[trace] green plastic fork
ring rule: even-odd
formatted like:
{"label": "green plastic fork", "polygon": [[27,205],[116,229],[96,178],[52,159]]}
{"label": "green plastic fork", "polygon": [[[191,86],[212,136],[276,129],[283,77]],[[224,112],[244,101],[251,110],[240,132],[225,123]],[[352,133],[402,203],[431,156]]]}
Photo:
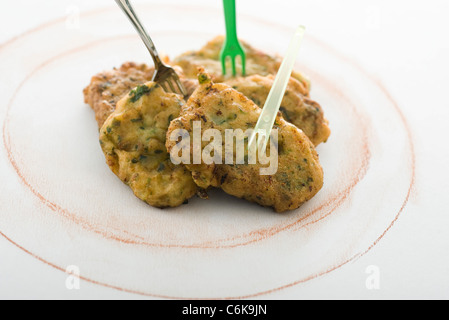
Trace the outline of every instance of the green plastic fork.
{"label": "green plastic fork", "polygon": [[237,36],[236,17],[236,7],[235,0],[223,0],[225,18],[226,28],[226,38],[220,54],[223,75],[226,75],[226,63],[228,56],[231,60],[232,72],[233,76],[235,77],[237,73],[236,68],[236,59],[239,55],[241,59],[241,68],[242,76],[244,76],[246,72],[246,57],[245,52],[239,41]]}

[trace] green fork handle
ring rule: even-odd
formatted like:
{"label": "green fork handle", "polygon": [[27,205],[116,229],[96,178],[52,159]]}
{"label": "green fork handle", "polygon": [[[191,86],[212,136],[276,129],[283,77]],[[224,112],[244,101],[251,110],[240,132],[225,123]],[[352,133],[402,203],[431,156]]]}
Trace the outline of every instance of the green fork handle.
{"label": "green fork handle", "polygon": [[224,10],[225,16],[226,30],[227,36],[226,41],[228,41],[228,44],[233,44],[233,42],[238,42],[237,34],[236,19],[236,5],[235,0],[223,0]]}
{"label": "green fork handle", "polygon": [[245,76],[246,63],[246,59],[245,52],[240,43],[237,36],[236,8],[236,4],[235,0],[223,0],[224,12],[225,16],[226,32],[226,38],[224,43],[220,54],[220,58],[222,65],[223,76],[226,74],[226,58],[231,58],[232,72],[234,77],[236,74],[236,69],[235,60],[237,56],[241,56],[242,70],[242,75]]}

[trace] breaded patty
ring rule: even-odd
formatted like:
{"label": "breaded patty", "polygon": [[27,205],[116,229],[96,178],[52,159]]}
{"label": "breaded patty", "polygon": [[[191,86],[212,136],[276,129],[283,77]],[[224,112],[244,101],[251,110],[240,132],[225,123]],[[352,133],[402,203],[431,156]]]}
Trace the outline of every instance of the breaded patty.
{"label": "breaded patty", "polygon": [[[132,89],[139,85],[149,81],[152,77],[154,70],[146,65],[127,62],[119,68],[97,74],[93,77],[90,85],[84,89],[85,102],[89,104],[94,111],[99,127],[103,124],[106,119],[115,109],[116,103]],[[315,145],[325,142],[330,135],[330,131],[327,120],[320,105],[306,96],[307,92],[304,87],[299,81],[292,77],[290,81],[280,110],[285,120],[294,124],[299,128],[303,130]],[[246,77],[230,78],[224,82],[242,93],[255,102],[262,109],[274,81],[274,75],[263,76],[253,75]],[[198,80],[185,78],[177,67],[178,71],[181,75],[182,81],[190,96],[198,85]]]}
{"label": "breaded patty", "polygon": [[[325,119],[323,111],[320,105],[316,102],[305,96],[304,86],[297,80],[291,77],[280,108],[281,113],[285,120],[293,124],[304,131],[315,146],[323,142],[326,142],[330,134],[330,130],[327,119]],[[275,76],[271,75],[266,76],[254,75],[253,76],[234,78],[226,81],[225,83],[242,93],[261,108],[263,108],[270,91],[274,82]]]}
{"label": "breaded patty", "polygon": [[[129,93],[134,88],[151,80],[155,69],[144,64],[137,64],[132,62],[128,62],[123,64],[120,68],[114,68],[113,70],[102,72],[92,77],[91,82],[83,91],[85,103],[89,104],[95,112],[95,116],[99,127],[101,127],[110,114],[115,110],[117,102]],[[182,70],[178,67],[176,70],[187,91],[189,96],[197,86],[197,81],[194,79],[188,79],[183,77]]]}
{"label": "breaded patty", "polygon": [[[198,73],[198,68],[204,68],[208,74],[210,74],[214,82],[222,82],[233,77],[231,74],[223,76],[220,55],[224,40],[224,36],[217,36],[206,44],[204,47],[197,51],[190,51],[180,55],[173,60],[175,64],[180,66],[184,71],[186,78],[196,78]],[[279,68],[283,59],[278,56],[273,56],[256,49],[244,41],[240,41],[246,53],[246,76],[259,75],[264,76],[277,74]],[[308,96],[310,89],[310,82],[301,73],[293,71],[292,77],[298,80],[303,87],[302,91],[304,95]],[[241,70],[241,63],[237,59],[237,70]]]}
{"label": "breaded patty", "polygon": [[[229,194],[241,198],[269,207],[273,207],[275,211],[282,212],[295,209],[315,195],[321,188],[323,184],[323,171],[313,144],[305,134],[295,126],[287,122],[279,115],[276,120],[275,127],[278,131],[278,171],[271,175],[260,175],[261,164],[207,164],[203,161],[199,164],[185,164],[192,173],[193,179],[200,188],[219,187]],[[199,79],[201,84],[183,107],[179,118],[174,119],[169,126],[166,145],[169,152],[177,147],[178,141],[172,141],[171,136],[177,129],[186,130],[192,138],[193,127],[198,120],[201,124],[201,132],[212,128],[217,129],[221,132],[224,145],[226,129],[240,129],[244,131],[254,128],[262,110],[244,95],[225,84],[214,84],[206,73],[199,73]],[[190,151],[193,159],[194,146],[192,144]],[[204,150],[205,143],[201,146]]]}
{"label": "breaded patty", "polygon": [[128,62],[123,64],[120,68],[109,71],[102,72],[92,77],[91,82],[83,91],[85,103],[89,104],[95,112],[95,116],[99,127],[101,127],[110,114],[115,110],[117,102],[126,95],[134,88],[151,80],[154,72],[154,68],[151,68],[144,64],[139,64]]}
{"label": "breaded patty", "polygon": [[144,85],[138,86],[119,101],[115,110],[106,120],[100,130],[100,143],[108,165],[115,174],[126,184],[131,188],[137,197],[155,207],[175,207],[182,204],[197,192],[197,187],[193,180],[190,172],[182,165],[174,165],[171,161],[165,146],[166,132],[171,120],[180,116],[181,106],[185,103],[180,96],[170,93],[166,93],[157,83],[149,82]]}
{"label": "breaded patty", "polygon": [[[221,64],[219,60],[219,56],[224,37],[220,36],[215,38],[198,51],[188,52],[175,59],[174,63],[178,64],[175,68],[188,93],[187,98],[191,95],[198,85],[197,78],[198,68],[205,67],[206,71],[210,74],[215,82],[223,81],[253,100],[259,107],[263,107],[274,80],[274,75],[277,71],[281,63],[281,57],[271,56],[260,51],[243,42],[247,53],[247,76],[236,78],[222,76]],[[154,72],[154,68],[129,62],[122,65],[119,69],[103,72],[93,77],[90,85],[84,89],[85,102],[93,108],[99,127],[105,120],[113,111],[117,102],[133,88],[150,80]],[[309,82],[298,73],[293,72],[284,100],[280,109],[285,119],[304,131],[316,146],[321,143],[327,141],[330,134],[328,122],[324,117],[322,108],[319,104],[309,98]],[[167,57],[165,62],[170,63]]]}

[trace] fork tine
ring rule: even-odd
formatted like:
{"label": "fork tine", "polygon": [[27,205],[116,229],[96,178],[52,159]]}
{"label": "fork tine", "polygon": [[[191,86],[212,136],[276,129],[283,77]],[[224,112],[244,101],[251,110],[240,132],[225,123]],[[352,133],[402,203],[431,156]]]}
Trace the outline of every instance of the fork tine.
{"label": "fork tine", "polygon": [[183,97],[184,97],[188,94],[187,93],[184,86],[178,77],[177,77],[175,81],[176,84]]}
{"label": "fork tine", "polygon": [[222,59],[222,65],[223,75],[227,75],[227,62],[230,61],[231,63],[231,67],[232,75],[235,77],[237,74],[237,64],[236,60],[239,56],[241,60],[241,68],[242,76],[245,76],[246,72],[246,63],[245,58],[243,55],[239,54],[238,55],[230,56],[232,55],[227,56]]}
{"label": "fork tine", "polygon": [[223,75],[226,75],[226,63],[227,57],[223,56],[221,60],[222,66],[222,71]]}
{"label": "fork tine", "polygon": [[237,72],[236,71],[236,56],[232,56],[234,57],[231,57],[232,73],[235,78]]}
{"label": "fork tine", "polygon": [[176,93],[175,87],[174,86],[172,82],[172,78],[170,77],[166,79],[166,81],[168,84],[172,93]]}
{"label": "fork tine", "polygon": [[169,92],[167,90],[167,88],[163,82],[159,82],[159,85],[163,88],[165,92]]}
{"label": "fork tine", "polygon": [[246,76],[246,60],[244,56],[243,55],[239,55],[241,60],[241,70],[242,76]]}

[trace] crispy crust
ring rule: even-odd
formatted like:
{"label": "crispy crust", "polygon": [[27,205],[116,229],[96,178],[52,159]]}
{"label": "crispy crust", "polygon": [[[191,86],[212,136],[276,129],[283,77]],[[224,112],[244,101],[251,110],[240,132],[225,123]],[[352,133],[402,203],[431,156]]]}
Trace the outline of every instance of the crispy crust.
{"label": "crispy crust", "polygon": [[[321,188],[323,184],[323,171],[313,144],[302,131],[287,122],[279,115],[276,121],[275,127],[279,133],[278,147],[279,145],[278,169],[275,174],[266,176],[260,174],[261,164],[249,165],[207,164],[203,162],[199,164],[187,164],[186,167],[191,171],[194,180],[200,188],[217,187],[221,188],[228,194],[254,202],[264,206],[273,207],[276,212],[283,212],[295,209],[315,195]],[[196,90],[183,108],[180,117],[172,121],[168,129],[166,146],[169,152],[176,146],[177,142],[170,139],[171,133],[178,129],[187,130],[192,135],[194,121],[200,121],[202,132],[211,128],[220,130],[224,139],[226,129],[247,129],[254,128],[261,111],[253,102],[237,91],[225,84],[213,84],[207,74],[201,73],[199,78],[207,80]],[[193,144],[190,149],[193,157]],[[206,144],[202,144],[203,151]]]}
{"label": "crispy crust", "polygon": [[144,64],[138,64],[131,62],[125,62],[120,68],[109,71],[102,72],[92,77],[91,82],[83,91],[85,103],[89,104],[94,111],[98,126],[101,127],[105,121],[115,109],[117,102],[137,86],[151,80],[151,79],[155,70]]}
{"label": "crispy crust", "polygon": [[[102,72],[92,77],[91,82],[83,91],[85,103],[89,104],[94,111],[98,126],[101,127],[105,121],[115,109],[118,101],[129,93],[134,88],[151,80],[154,73],[154,68],[150,67],[145,64],[138,64],[131,62],[125,62],[120,68]],[[183,76],[182,71],[178,66],[177,71],[189,95],[193,92],[197,85],[196,79],[188,79]]]}
{"label": "crispy crust", "polygon": [[[217,36],[206,44],[204,47],[197,51],[190,51],[180,55],[173,60],[175,64],[180,66],[184,71],[186,78],[196,78],[198,73],[199,68],[204,68],[207,73],[211,75],[213,81],[217,83],[226,81],[233,77],[230,73],[223,77],[220,59],[220,54],[224,40],[224,36]],[[282,58],[278,56],[269,55],[253,47],[244,41],[240,41],[245,50],[246,60],[246,76],[258,74],[264,76],[277,73],[282,62]],[[298,72],[294,71],[291,76],[299,81],[303,87],[303,94],[308,96],[310,89],[310,81],[303,75]],[[237,69],[241,71],[241,63],[237,59],[236,64]]]}
{"label": "crispy crust", "polygon": [[[328,120],[324,118],[324,113],[320,105],[316,102],[304,95],[304,88],[300,82],[292,77],[289,82],[285,95],[281,104],[280,110],[285,120],[293,124],[303,131],[316,146],[323,142],[326,142],[330,135],[330,129],[328,125]],[[275,76],[271,75],[266,76],[254,75],[253,76],[236,78],[226,81],[225,83],[242,93],[261,108],[263,108],[274,81]]]}
{"label": "crispy crust", "polygon": [[181,106],[184,102],[181,97],[175,94],[167,93],[158,85],[153,82],[149,82],[139,87],[130,94],[119,101],[116,109],[107,119],[100,130],[100,143],[108,165],[119,178],[132,189],[135,195],[142,200],[153,206],[162,208],[167,207],[175,207],[184,203],[197,192],[198,188],[194,182],[189,171],[182,165],[174,165],[171,161],[165,146],[166,133],[170,120],[179,116]]}

